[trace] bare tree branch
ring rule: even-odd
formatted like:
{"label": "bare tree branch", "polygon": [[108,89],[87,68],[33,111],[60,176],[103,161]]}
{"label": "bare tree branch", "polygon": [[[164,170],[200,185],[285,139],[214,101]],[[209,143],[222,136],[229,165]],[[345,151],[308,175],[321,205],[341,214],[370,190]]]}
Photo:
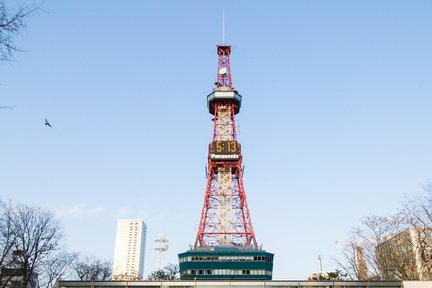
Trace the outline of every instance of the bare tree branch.
{"label": "bare tree branch", "polygon": [[[419,196],[406,199],[396,214],[385,217],[379,216],[369,216],[364,218],[361,226],[352,230],[351,237],[343,250],[341,259],[336,260],[336,264],[353,280],[359,279],[361,274],[360,260],[365,261],[367,268],[367,278],[373,280],[425,280],[432,279],[432,183],[428,182],[423,188],[427,195],[423,197]],[[356,252],[356,247],[362,247],[361,260]]]}
{"label": "bare tree branch", "polygon": [[111,275],[112,271],[112,263],[108,261],[104,261],[95,257],[86,257],[86,258],[78,261],[74,266],[74,270],[78,278],[83,281],[103,281],[110,280]]}
{"label": "bare tree branch", "polygon": [[73,272],[74,272],[73,267],[75,262],[78,258],[78,253],[60,252],[58,254],[52,255],[44,261],[43,261],[39,270],[42,273],[39,273],[40,277],[39,282],[40,287],[50,288],[54,288],[59,280],[64,279],[71,279]]}
{"label": "bare tree branch", "polygon": [[179,265],[169,264],[170,265],[166,266],[162,269],[161,269],[154,271],[148,276],[148,280],[154,281],[167,280],[178,280],[179,278]]}
{"label": "bare tree branch", "polygon": [[20,5],[15,9],[8,8],[4,3],[4,0],[0,0],[0,62],[10,61],[13,60],[13,55],[18,52],[24,51],[20,49],[15,45],[16,38],[26,29],[26,24],[25,20],[29,17],[39,12],[43,1],[39,3],[33,2],[31,6]]}

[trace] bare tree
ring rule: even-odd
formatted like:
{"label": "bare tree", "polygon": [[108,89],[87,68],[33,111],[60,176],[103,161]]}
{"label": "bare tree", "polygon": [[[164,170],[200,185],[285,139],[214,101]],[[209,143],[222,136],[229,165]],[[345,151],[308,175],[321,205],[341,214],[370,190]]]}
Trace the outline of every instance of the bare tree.
{"label": "bare tree", "polygon": [[432,279],[432,183],[428,182],[427,184],[422,186],[425,193],[425,195],[413,197],[406,199],[399,213],[400,217],[404,219],[405,223],[410,226],[410,237],[404,241],[410,241],[409,243],[412,248],[411,254],[413,254],[416,259],[417,265],[417,273],[421,279],[421,280]]}
{"label": "bare tree", "polygon": [[388,236],[400,231],[400,222],[397,217],[392,216],[388,217],[374,216],[364,217],[362,221],[362,226],[352,229],[350,240],[348,240],[343,250],[343,259],[336,261],[340,269],[347,274],[347,277],[353,280],[364,280],[365,278],[379,280],[388,280],[382,272],[381,269],[383,259],[388,259],[384,257],[377,257],[377,248],[385,242]]}
{"label": "bare tree", "polygon": [[[15,271],[16,265],[14,257],[14,247],[16,239],[16,234],[14,233],[14,229],[12,219],[12,209],[11,204],[7,204],[1,201],[0,202],[0,266],[0,287],[2,288],[7,285],[14,286],[10,284],[15,275],[16,269]],[[5,272],[9,271],[9,273]]]}
{"label": "bare tree", "polygon": [[77,276],[79,280],[86,281],[99,281],[110,280],[111,275],[112,271],[112,264],[110,261],[106,261],[99,259],[95,257],[87,257],[84,259],[80,260],[74,265],[74,269]]}
{"label": "bare tree", "polygon": [[352,280],[358,280],[362,279],[363,275],[360,275],[361,271],[359,263],[361,261],[365,262],[365,259],[359,259],[357,251],[359,247],[355,239],[351,239],[346,242],[343,248],[342,253],[342,260],[336,258],[336,263],[340,270],[343,271],[347,279]]}
{"label": "bare tree", "polygon": [[78,257],[78,253],[64,252],[59,252],[49,257],[44,261],[43,261],[39,270],[41,272],[39,276],[39,283],[40,287],[51,288],[55,288],[58,280],[65,279],[71,279],[74,271],[73,266]]}
{"label": "bare tree", "polygon": [[[14,53],[21,52],[23,51],[15,45],[16,38],[26,29],[26,19],[32,15],[39,12],[42,6],[43,0],[39,3],[33,2],[30,6],[22,5],[18,5],[18,7],[14,9],[10,8],[5,5],[4,0],[0,0],[0,63],[13,60]],[[0,111],[4,109],[11,109],[16,106],[7,106],[3,105],[5,106],[0,106]]]}
{"label": "bare tree", "polygon": [[364,217],[361,227],[353,229],[351,236],[343,251],[341,259],[336,261],[340,269],[347,273],[349,278],[355,280],[363,278],[378,280],[432,280],[432,183],[428,183],[423,187],[427,195],[404,200],[401,208],[393,215],[385,217],[377,216]]}
{"label": "bare tree", "polygon": [[11,286],[11,281],[18,279],[20,286],[29,287],[40,287],[37,275],[41,275],[44,271],[43,265],[48,261],[54,261],[55,257],[59,251],[63,237],[62,228],[51,212],[38,207],[19,204],[7,204],[1,203],[0,223],[1,227],[0,240],[0,264],[2,279],[0,279],[1,287]]}
{"label": "bare tree", "polygon": [[15,44],[16,37],[19,36],[22,31],[26,29],[26,24],[25,20],[33,14],[37,13],[41,7],[41,3],[38,4],[35,2],[30,6],[21,5],[14,9],[6,7],[4,0],[0,0],[0,62],[11,61],[15,53],[22,51]]}
{"label": "bare tree", "polygon": [[15,208],[13,217],[14,217],[14,227],[17,238],[15,244],[16,250],[22,251],[22,256],[23,266],[27,271],[23,281],[24,285],[30,283],[32,287],[37,287],[37,283],[34,283],[34,279],[33,275],[37,274],[40,264],[56,251],[60,248],[60,241],[63,237],[62,229],[59,223],[54,217],[52,213],[41,208],[18,204]]}
{"label": "bare tree", "polygon": [[166,266],[162,269],[157,270],[152,272],[148,277],[148,280],[154,281],[167,280],[178,280],[179,278],[179,265],[169,264],[170,265]]}

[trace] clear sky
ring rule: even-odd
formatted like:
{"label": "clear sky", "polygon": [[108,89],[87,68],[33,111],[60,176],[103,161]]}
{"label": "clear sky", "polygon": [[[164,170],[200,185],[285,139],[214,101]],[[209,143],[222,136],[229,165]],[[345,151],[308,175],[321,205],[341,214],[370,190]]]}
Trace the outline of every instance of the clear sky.
{"label": "clear sky", "polygon": [[[108,259],[113,257],[117,218],[142,218],[148,226],[145,275],[156,269],[155,239],[162,233],[171,241],[165,262],[177,263],[177,254],[186,251],[195,239],[206,184],[205,173],[208,144],[211,140],[212,124],[206,105],[206,95],[212,91],[217,69],[216,45],[221,41],[222,13],[225,9],[226,42],[232,45],[231,61],[234,87],[243,95],[243,105],[238,118],[245,169],[244,181],[257,239],[267,251],[275,253],[274,279],[302,279],[319,269],[318,255],[323,255],[323,269],[331,270],[351,227],[358,225],[363,215],[386,215],[396,210],[404,196],[422,193],[419,185],[431,180],[432,164],[432,56],[432,1],[363,0],[356,1],[63,1],[45,0],[41,14],[28,20],[28,28],[16,44],[27,52],[16,55],[16,62],[0,64],[0,105],[17,106],[13,109],[0,111],[0,195],[1,199],[40,205],[56,212],[65,228],[68,249]],[[43,125],[47,117],[53,128]]]}

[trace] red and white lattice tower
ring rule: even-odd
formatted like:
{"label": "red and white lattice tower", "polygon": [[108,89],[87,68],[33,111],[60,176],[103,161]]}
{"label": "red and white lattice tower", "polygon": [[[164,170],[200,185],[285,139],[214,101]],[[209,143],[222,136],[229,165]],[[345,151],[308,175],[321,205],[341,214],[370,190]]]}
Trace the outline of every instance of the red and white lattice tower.
{"label": "red and white lattice tower", "polygon": [[209,146],[207,183],[198,231],[194,248],[229,245],[239,246],[251,249],[258,249],[257,243],[252,224],[250,212],[247,204],[245,190],[243,182],[241,146],[237,138],[235,116],[240,110],[242,96],[233,88],[230,63],[231,46],[223,44],[217,46],[218,64],[217,76],[214,91],[207,97],[209,111],[213,116],[213,138]]}

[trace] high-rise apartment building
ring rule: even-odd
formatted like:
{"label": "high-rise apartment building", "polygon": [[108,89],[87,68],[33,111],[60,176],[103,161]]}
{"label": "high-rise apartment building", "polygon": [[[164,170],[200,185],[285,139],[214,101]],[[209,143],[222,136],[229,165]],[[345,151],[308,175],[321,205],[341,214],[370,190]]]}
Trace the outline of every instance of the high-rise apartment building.
{"label": "high-rise apartment building", "polygon": [[430,228],[412,227],[401,232],[395,235],[389,235],[385,241],[379,244],[376,248],[376,256],[378,264],[384,279],[395,280],[432,280],[432,233]]}
{"label": "high-rise apartment building", "polygon": [[145,254],[146,232],[147,227],[142,219],[119,219],[117,225],[117,230],[113,266],[113,280],[137,280],[142,279],[143,275],[144,261]]}

